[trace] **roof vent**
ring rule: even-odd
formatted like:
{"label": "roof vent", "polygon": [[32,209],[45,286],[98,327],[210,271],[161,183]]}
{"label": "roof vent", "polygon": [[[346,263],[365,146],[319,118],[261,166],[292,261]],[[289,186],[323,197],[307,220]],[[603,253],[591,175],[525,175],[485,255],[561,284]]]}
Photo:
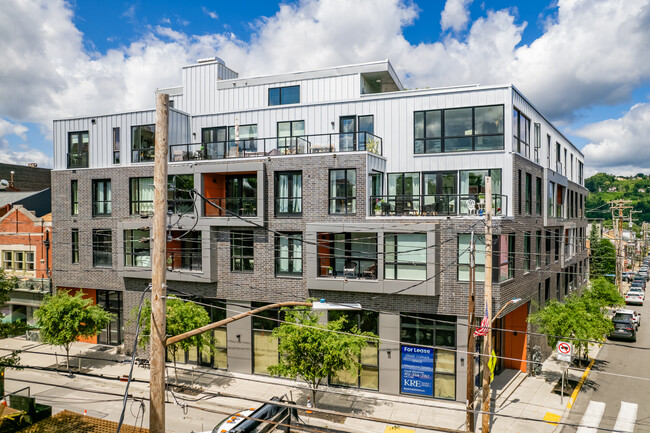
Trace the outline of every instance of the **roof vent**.
{"label": "roof vent", "polygon": [[211,57],[199,59],[198,58],[197,63],[209,63],[214,62],[219,63],[225,66],[225,62],[220,58],[215,56],[213,57]]}
{"label": "roof vent", "polygon": [[9,183],[6,179],[2,179],[1,181],[0,179],[0,190],[6,190],[8,188],[9,184]]}
{"label": "roof vent", "polygon": [[37,163],[33,162],[32,163],[28,163],[28,167],[35,168],[37,167]]}

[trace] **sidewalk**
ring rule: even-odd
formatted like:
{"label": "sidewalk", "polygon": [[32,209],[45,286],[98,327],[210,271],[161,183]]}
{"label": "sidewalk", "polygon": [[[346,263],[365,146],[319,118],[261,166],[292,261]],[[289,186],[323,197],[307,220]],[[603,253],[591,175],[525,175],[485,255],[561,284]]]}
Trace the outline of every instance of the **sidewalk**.
{"label": "sidewalk", "polygon": [[[397,395],[389,395],[349,388],[322,387],[326,392],[318,392],[318,408],[336,411],[351,415],[383,420],[384,422],[315,413],[301,415],[304,421],[311,424],[354,432],[382,432],[391,427],[403,427],[404,430],[391,430],[402,433],[410,432],[421,433],[433,430],[422,428],[414,428],[415,424],[457,430],[465,430],[465,403],[460,403]],[[560,365],[552,355],[543,365],[542,376],[534,377],[512,370],[507,370],[496,377],[492,386],[493,394],[492,410],[497,414],[492,419],[492,432],[518,432],[534,433],[554,432],[556,425],[538,421],[550,417],[556,421],[565,417],[569,398],[565,397],[562,405],[559,395],[552,392],[560,376]],[[218,407],[234,413],[244,407],[260,406],[255,400],[269,400],[274,396],[286,395],[300,405],[305,406],[310,393],[307,387],[291,380],[255,375],[246,375],[187,365],[178,365],[185,370],[179,372],[179,381],[201,387],[206,392],[235,396],[245,396],[251,399],[239,398],[219,398]],[[130,357],[116,354],[116,348],[84,343],[73,343],[70,356],[78,355],[96,359],[81,359],[81,373],[114,378],[128,376]],[[55,357],[50,354],[56,353],[59,367],[65,368],[65,353],[61,348],[49,346],[19,338],[0,340],[0,356],[17,349],[26,350],[20,355],[22,365],[56,368]],[[135,366],[133,379],[148,382],[150,372],[147,368]],[[148,397],[146,386],[132,388],[133,395]],[[206,400],[192,404],[206,408],[215,407],[215,401]],[[582,372],[569,370],[569,378],[578,381]],[[71,358],[72,371],[76,372],[79,365],[79,358]],[[173,368],[168,364],[169,381],[174,382]],[[480,416],[476,423],[478,432],[481,424]],[[524,417],[532,420],[515,419],[511,417]],[[592,357],[597,353],[596,349],[590,353]],[[185,395],[175,393],[180,399]]]}

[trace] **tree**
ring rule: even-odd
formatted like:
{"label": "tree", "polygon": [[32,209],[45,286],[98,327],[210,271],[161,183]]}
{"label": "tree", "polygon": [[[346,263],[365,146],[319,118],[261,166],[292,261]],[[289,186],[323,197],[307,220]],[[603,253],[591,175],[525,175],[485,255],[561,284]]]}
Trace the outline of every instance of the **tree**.
{"label": "tree", "polygon": [[608,239],[599,239],[596,230],[596,226],[594,225],[589,236],[590,242],[590,278],[594,279],[599,277],[603,277],[608,274],[615,274],[616,270],[616,251],[614,246]]}
{"label": "tree", "polygon": [[[8,277],[3,269],[0,269],[0,307],[4,306],[10,299],[10,291],[16,286],[17,278],[12,276]],[[22,333],[28,328],[28,325],[23,321],[5,323],[3,320],[5,316],[0,312],[0,338],[5,338]],[[13,351],[13,352],[0,358],[0,371],[9,366],[17,366],[19,362],[18,351]]]}
{"label": "tree", "polygon": [[538,325],[541,333],[547,334],[547,342],[551,348],[555,348],[559,340],[570,338],[580,358],[583,353],[588,357],[590,341],[604,342],[605,338],[614,329],[611,321],[605,314],[604,307],[609,306],[614,306],[622,303],[622,298],[618,293],[615,286],[604,278],[596,279],[582,294],[575,293],[568,297],[563,302],[551,301],[542,309],[529,316],[529,322]]}
{"label": "tree", "polygon": [[278,339],[278,350],[280,355],[278,364],[268,367],[269,373],[294,379],[299,378],[305,381],[311,389],[313,405],[316,405],[316,392],[323,380],[342,371],[358,372],[361,367],[360,358],[362,350],[367,346],[369,339],[378,339],[375,334],[368,332],[360,332],[356,325],[351,328],[347,327],[345,316],[325,324],[320,323],[321,314],[303,306],[286,310],[285,322],[273,330],[272,336]]}
{"label": "tree", "polygon": [[109,313],[97,305],[93,305],[93,301],[88,298],[83,298],[84,292],[78,291],[74,296],[70,296],[67,290],[59,290],[56,295],[46,295],[41,305],[34,314],[39,328],[41,341],[47,344],[61,346],[65,349],[67,364],[69,369],[69,351],[72,343],[83,337],[93,337],[98,335],[110,322],[113,318],[113,314]]}
{"label": "tree", "polygon": [[[173,297],[168,297],[166,301],[166,332],[167,336],[174,336],[182,334],[209,324],[210,322],[210,317],[207,311],[201,306],[192,302]],[[216,342],[213,342],[210,334],[206,332],[178,342],[168,346],[173,358],[176,385],[178,381],[176,365],[177,354],[180,352],[184,353],[192,348],[196,348],[200,352],[204,347],[213,348]],[[138,344],[140,348],[145,348],[150,340],[151,318],[151,303],[147,298],[140,320],[141,331]],[[137,317],[137,306],[131,313]]]}

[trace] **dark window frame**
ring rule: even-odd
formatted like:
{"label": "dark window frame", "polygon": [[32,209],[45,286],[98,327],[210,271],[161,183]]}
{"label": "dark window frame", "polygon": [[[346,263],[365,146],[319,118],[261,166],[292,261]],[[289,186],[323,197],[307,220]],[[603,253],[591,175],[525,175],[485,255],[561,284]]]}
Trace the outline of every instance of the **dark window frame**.
{"label": "dark window frame", "polygon": [[[505,131],[498,133],[490,133],[476,134],[476,109],[495,107],[501,107],[502,111],[502,120],[505,119],[505,109],[503,104],[462,107],[443,109],[421,110],[414,111],[413,120],[413,138],[414,136],[413,148],[414,154],[419,155],[446,153],[483,151],[505,150]],[[461,136],[447,136],[445,129],[445,114],[455,110],[460,110],[463,109],[472,109],[472,134]],[[428,112],[432,114],[435,113],[440,113],[440,136],[428,136],[426,130]],[[471,149],[463,150],[446,150],[445,141],[450,140],[471,137]],[[488,149],[477,149],[477,138],[488,137],[498,137],[502,137],[501,147],[492,147]],[[422,129],[424,134],[421,138],[416,135],[416,118],[419,113],[422,113],[422,117],[423,125]],[[439,141],[437,144],[431,143],[434,148],[433,151],[429,151],[429,141]],[[420,147],[417,142],[422,142]],[[423,151],[418,151],[419,146]],[[439,147],[439,151],[434,150]],[[502,121],[502,130],[503,128],[503,120]]]}
{"label": "dark window frame", "polygon": [[[275,256],[274,267],[276,276],[302,276],[304,267],[303,259],[302,255],[303,251],[303,236],[301,232],[288,232],[286,233],[276,234],[275,239]],[[287,249],[288,257],[281,257],[281,238],[287,238]],[[280,260],[287,260],[289,269],[288,271],[280,271]],[[295,260],[300,260],[300,270],[296,271],[293,269]],[[295,250],[298,243],[300,247],[299,257],[296,256],[296,252]]]}
{"label": "dark window frame", "polygon": [[[269,88],[268,91],[268,106],[286,105],[293,104],[300,104],[300,85],[293,85],[291,86],[285,86]],[[285,102],[283,100],[283,89],[297,89],[297,101],[292,100]],[[272,103],[272,92],[278,90],[277,103]],[[287,98],[288,96],[284,97]]]}
{"label": "dark window frame", "polygon": [[72,179],[70,185],[71,191],[70,189],[71,207],[71,215],[79,215],[79,200],[78,191],[79,193],[78,186],[78,179]]}
{"label": "dark window frame", "polygon": [[[531,119],[526,116],[518,108],[513,108],[513,146],[518,154],[523,155],[528,159],[530,159],[530,136],[531,138],[530,129]],[[522,122],[524,129],[527,129],[527,133],[522,137]],[[522,144],[524,152],[522,154]]]}
{"label": "dark window frame", "polygon": [[[124,245],[124,267],[145,268],[149,268],[152,266],[138,266],[136,258],[141,256],[145,248],[135,248],[134,244],[137,242],[141,242],[140,239],[136,239],[134,236],[135,231],[147,232],[145,237],[150,238],[150,230],[147,228],[146,230],[134,229],[127,229],[123,231]],[[147,250],[150,259],[151,261],[151,245],[149,242]]]}
{"label": "dark window frame", "polygon": [[525,214],[529,216],[532,215],[532,173],[525,173]]}
{"label": "dark window frame", "polygon": [[120,163],[121,138],[120,133],[120,127],[113,127],[112,131],[113,147],[113,165],[119,165]]}
{"label": "dark window frame", "polygon": [[[113,264],[112,259],[112,229],[93,229],[92,234],[92,247],[93,267],[97,267],[112,268]],[[104,246],[104,249],[99,248]]]}
{"label": "dark window frame", "polygon": [[[274,213],[275,217],[298,217],[302,215],[302,204],[303,178],[301,170],[295,170],[291,171],[276,171],[274,174]],[[281,176],[287,176],[288,188],[288,192],[287,197],[281,197],[278,190],[279,180]],[[300,197],[295,196],[294,176],[298,174],[300,175]],[[287,200],[287,212],[280,211],[280,200]],[[297,212],[292,210],[296,207],[295,206],[297,200],[299,210]]]}
{"label": "dark window frame", "polygon": [[531,257],[532,251],[531,232],[524,232],[524,273],[530,272],[531,268]]}
{"label": "dark window frame", "polygon": [[[135,125],[131,126],[131,150],[132,162],[136,163],[143,162],[154,162],[155,146],[155,124],[144,124],[142,125]],[[150,129],[145,129],[145,131],[153,133],[152,141],[153,141],[152,145],[147,147],[142,146],[143,140],[141,139],[140,143],[136,147],[135,138],[136,130],[140,128],[152,128]]]}
{"label": "dark window frame", "polygon": [[[230,233],[230,268],[231,272],[242,273],[254,273],[254,248],[255,244],[254,237],[254,232],[251,230],[232,230]],[[240,249],[240,253],[235,253],[236,249]]]}
{"label": "dark window frame", "polygon": [[[86,131],[74,131],[68,132],[67,161],[67,168],[71,169],[78,168],[89,168],[89,150],[90,146],[89,131],[85,130]],[[77,152],[72,152],[72,137],[77,135]],[[87,142],[83,143],[84,136],[87,136]]]}
{"label": "dark window frame", "polygon": [[[92,217],[110,217],[112,214],[112,206],[111,179],[92,179]],[[102,188],[105,199],[101,201],[97,201],[98,194]],[[103,212],[99,210],[103,208]],[[108,199],[105,197],[111,197]]]}
{"label": "dark window frame", "polygon": [[[417,281],[426,281],[427,277],[427,267],[428,253],[426,233],[386,233],[384,236],[384,280]],[[424,235],[424,243],[422,248],[425,250],[425,255],[424,262],[404,261],[400,261],[399,257],[409,253],[407,252],[398,252],[398,240],[401,235],[415,235],[413,234]],[[415,268],[423,268],[425,272],[425,278],[416,280],[404,278],[399,278],[398,269],[404,265],[411,265]],[[388,253],[388,241],[391,236],[393,240],[395,248],[395,252]],[[386,270],[390,267],[392,267],[394,278],[388,278]],[[393,260],[388,261],[392,255]]]}
{"label": "dark window frame", "polygon": [[536,215],[538,216],[542,216],[543,208],[543,189],[542,178],[538,177],[536,177]]}
{"label": "dark window frame", "polygon": [[71,264],[78,264],[80,259],[79,248],[79,228],[71,228]]}
{"label": "dark window frame", "polygon": [[[330,169],[328,175],[328,198],[329,204],[328,208],[329,214],[336,215],[355,215],[357,212],[357,180],[356,178],[357,172],[356,168],[342,168],[338,169]],[[332,186],[332,174],[335,172],[340,172],[345,171],[345,196],[335,196]],[[337,212],[337,201],[342,201],[342,212]],[[353,195],[348,195],[348,190],[351,186],[354,190]],[[349,181],[353,179],[353,184]]]}

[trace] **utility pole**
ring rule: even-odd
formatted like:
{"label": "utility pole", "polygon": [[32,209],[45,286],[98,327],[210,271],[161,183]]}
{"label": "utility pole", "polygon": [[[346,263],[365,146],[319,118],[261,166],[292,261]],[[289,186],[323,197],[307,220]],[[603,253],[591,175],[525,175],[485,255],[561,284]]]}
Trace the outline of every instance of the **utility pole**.
{"label": "utility pole", "polygon": [[485,176],[485,193],[486,197],[485,218],[485,265],[484,300],[489,324],[490,327],[487,334],[484,338],[482,366],[483,364],[482,403],[482,433],[489,433],[490,429],[490,382],[491,374],[489,366],[489,361],[491,356],[492,318],[492,182],[490,176]]}
{"label": "utility pole", "polygon": [[616,257],[616,262],[615,283],[620,293],[622,290],[622,274],[624,265],[623,262],[623,250],[622,246],[623,228],[622,224],[624,216],[624,210],[634,208],[629,205],[632,201],[620,199],[618,200],[614,200],[609,202],[612,215],[612,220],[614,232]]}
{"label": "utility pole", "polygon": [[642,226],[643,234],[643,238],[642,257],[642,261],[647,255],[647,222],[644,221]]}
{"label": "utility pole", "polygon": [[157,94],[156,101],[155,149],[154,170],[154,205],[152,235],[152,284],[151,307],[150,362],[150,433],[165,433],[165,368],[166,308],[166,259],[167,177],[169,96],[165,94]]}
{"label": "utility pole", "polygon": [[470,237],[470,244],[469,248],[470,260],[469,287],[468,314],[468,324],[467,328],[468,332],[467,349],[467,377],[466,418],[467,430],[473,433],[475,429],[474,414],[473,410],[475,401],[474,388],[475,372],[474,374],[475,353],[474,355],[475,345],[474,328],[475,318],[475,258],[474,235],[474,231],[472,231]]}

